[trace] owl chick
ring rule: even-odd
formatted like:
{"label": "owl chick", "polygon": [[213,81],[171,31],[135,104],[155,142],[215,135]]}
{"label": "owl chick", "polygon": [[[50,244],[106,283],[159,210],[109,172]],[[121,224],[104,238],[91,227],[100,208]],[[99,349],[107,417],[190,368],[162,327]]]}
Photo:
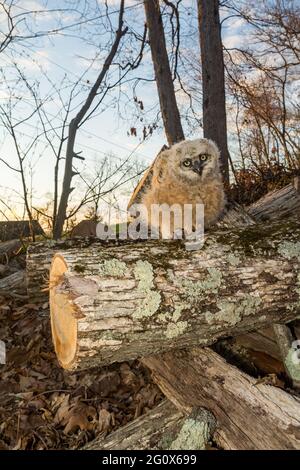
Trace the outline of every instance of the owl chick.
{"label": "owl chick", "polygon": [[166,204],[170,206],[178,203],[182,208],[186,204],[194,205],[199,204],[204,204],[204,225],[206,229],[218,220],[224,208],[225,198],[220,165],[220,153],[215,143],[207,139],[184,140],[174,145],[169,149],[163,149],[158,155],[138,185],[133,194],[128,205],[128,210],[134,204],[142,204],[146,207],[148,214],[151,214],[151,204]]}

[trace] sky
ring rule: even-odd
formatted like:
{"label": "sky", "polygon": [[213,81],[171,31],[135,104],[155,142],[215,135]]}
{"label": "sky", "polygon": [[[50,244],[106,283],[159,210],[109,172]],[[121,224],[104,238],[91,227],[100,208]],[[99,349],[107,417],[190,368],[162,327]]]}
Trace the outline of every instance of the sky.
{"label": "sky", "polygon": [[[62,33],[33,40],[24,40],[6,49],[0,56],[0,67],[2,75],[0,86],[0,102],[3,109],[8,110],[9,104],[13,104],[12,121],[15,122],[30,114],[35,103],[30,91],[18,82],[14,62],[32,86],[38,81],[39,94],[44,101],[47,96],[45,109],[52,126],[59,126],[61,122],[61,105],[59,95],[65,104],[69,96],[71,83],[81,78],[78,88],[79,92],[72,102],[71,119],[87,95],[104,59],[107,44],[111,38],[110,34],[106,29],[107,24],[101,17],[105,12],[103,0],[89,0],[90,10],[86,11],[85,19],[78,29],[68,29],[68,25],[77,21],[79,17],[78,11],[70,11],[66,13],[45,10],[66,8],[77,3],[66,0],[26,0],[16,1],[14,14],[25,14],[29,11],[36,10],[33,23],[26,18],[27,24],[35,31],[44,31],[53,28],[59,19],[61,26],[67,27]],[[137,87],[137,97],[143,101],[144,111],[137,113],[135,104],[132,99],[132,80],[107,95],[99,109],[101,113],[85,123],[78,133],[76,148],[85,158],[85,162],[77,161],[77,167],[84,173],[93,172],[93,168],[109,153],[116,165],[129,158],[134,169],[137,164],[145,167],[150,164],[159,150],[166,142],[161,123],[150,138],[143,141],[141,137],[141,126],[149,124],[160,108],[154,80],[142,83]],[[53,195],[53,174],[54,156],[48,141],[41,135],[32,148],[24,162],[28,181],[33,187],[33,206],[43,206]],[[0,161],[0,198],[13,207],[19,216],[22,205],[19,194],[21,190],[20,175]],[[183,6],[191,11],[183,19],[181,26],[186,42],[192,49],[195,57],[200,56],[197,29],[196,0],[183,0]],[[135,33],[142,34],[144,21],[143,3],[138,0],[126,0],[125,20]],[[224,22],[222,30],[223,42],[228,47],[239,45],[246,38],[241,33],[243,25],[241,20],[233,18]],[[43,130],[35,116],[15,129],[21,151],[31,144],[35,135]],[[12,138],[0,123],[0,156],[12,166],[16,165],[17,157]],[[153,71],[149,49],[139,70],[128,77],[141,76],[153,79]],[[108,0],[109,17],[115,29],[119,0]],[[139,43],[133,39],[130,45],[124,45],[123,51],[129,58],[133,51],[137,51]],[[192,129],[185,128],[189,138],[201,137],[201,128]],[[75,189],[73,199],[80,198],[82,189],[79,179],[75,178]],[[125,185],[121,196],[129,197],[136,181]],[[112,83],[116,77],[117,69],[115,65],[109,75],[108,82]],[[54,134],[50,133],[51,142],[56,150],[60,141]],[[5,31],[5,19],[2,11],[0,18],[0,31]],[[186,98],[183,94],[178,94],[179,105],[184,106]],[[128,134],[131,127],[137,127],[137,137]],[[79,0],[79,10],[83,12],[84,0]],[[20,32],[25,29],[22,22],[19,27]],[[59,175],[61,184],[62,170]],[[97,53],[97,59],[91,64]],[[119,98],[122,103],[118,107]],[[222,20],[225,15],[221,12]],[[89,70],[82,76],[89,66]]]}

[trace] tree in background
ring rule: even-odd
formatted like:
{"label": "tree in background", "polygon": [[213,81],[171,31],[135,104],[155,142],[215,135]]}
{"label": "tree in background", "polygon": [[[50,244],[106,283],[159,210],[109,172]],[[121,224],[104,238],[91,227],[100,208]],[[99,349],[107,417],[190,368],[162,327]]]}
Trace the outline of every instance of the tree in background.
{"label": "tree in background", "polygon": [[[159,0],[144,0],[144,4],[147,24],[149,32],[149,39],[153,64],[155,73],[155,78],[159,97],[160,107],[166,135],[169,146],[184,140],[184,135],[178,108],[175,94],[174,87],[167,50],[161,12],[160,9]],[[170,4],[173,2],[165,2]]]}
{"label": "tree in background", "polygon": [[219,148],[221,153],[221,163],[224,181],[229,184],[229,154],[227,140],[226,108],[225,99],[224,66],[220,19],[219,14],[219,0],[198,0],[198,15],[200,39],[201,51],[202,77],[202,83],[203,95],[202,99],[203,119],[203,129],[204,137],[215,141]]}

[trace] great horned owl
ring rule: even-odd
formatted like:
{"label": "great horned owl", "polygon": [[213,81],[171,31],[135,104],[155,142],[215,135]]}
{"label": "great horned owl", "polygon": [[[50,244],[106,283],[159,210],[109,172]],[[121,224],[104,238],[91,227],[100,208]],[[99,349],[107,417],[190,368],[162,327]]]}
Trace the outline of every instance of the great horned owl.
{"label": "great horned owl", "polygon": [[184,140],[174,145],[169,149],[163,149],[158,155],[138,185],[133,194],[128,205],[128,210],[134,204],[143,204],[147,209],[149,215],[153,204],[166,204],[170,205],[179,204],[182,208],[184,204],[204,204],[204,224],[206,229],[216,222],[224,209],[225,199],[220,164],[220,153],[215,143],[207,139]]}

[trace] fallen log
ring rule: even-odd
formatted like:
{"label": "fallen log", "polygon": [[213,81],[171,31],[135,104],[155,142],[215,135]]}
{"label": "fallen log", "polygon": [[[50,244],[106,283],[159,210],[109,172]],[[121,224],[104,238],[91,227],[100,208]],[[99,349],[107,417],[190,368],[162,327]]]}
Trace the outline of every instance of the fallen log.
{"label": "fallen log", "polygon": [[288,185],[278,190],[271,191],[247,208],[246,209],[249,215],[259,222],[279,219],[283,220],[294,215],[300,214],[300,191],[297,189],[298,179],[295,179],[295,182]]}
{"label": "fallen log", "polygon": [[217,223],[216,226],[219,228],[228,228],[230,229],[234,227],[239,227],[253,225],[256,223],[255,219],[240,205],[233,201],[231,201],[226,204],[226,207],[223,215]]}
{"label": "fallen log", "polygon": [[[103,245],[103,243],[94,236],[90,236],[95,232],[95,224],[93,221],[83,220],[75,227],[71,233],[71,238],[59,240],[46,240],[43,242],[32,243],[28,248],[27,253],[27,283],[28,294],[33,301],[47,302],[49,295],[49,272],[53,256],[58,252],[62,250],[67,250],[73,248],[80,250],[93,244]],[[254,225],[255,221],[242,207],[235,203],[231,202],[228,205],[222,219],[217,225],[220,228],[226,228],[236,226]]]}
{"label": "fallen log", "polygon": [[50,301],[51,323],[54,346],[61,366],[67,369],[83,369],[145,356],[167,350],[214,343],[218,339],[257,329],[275,323],[284,323],[297,317],[300,313],[299,290],[299,275],[300,267],[299,246],[300,222],[290,221],[283,226],[279,223],[268,226],[250,227],[238,230],[210,233],[203,248],[198,251],[186,251],[181,241],[162,242],[158,241],[136,242],[95,243],[80,250],[73,248],[55,255],[52,264],[50,275]]}
{"label": "fallen log", "polygon": [[30,224],[30,220],[24,220],[20,221],[0,221],[0,240],[4,242],[10,240],[20,238],[25,238],[29,237],[33,234],[34,235],[44,235],[44,232],[37,220],[33,220]]}
{"label": "fallen log", "polygon": [[168,399],[172,401],[178,409],[186,413],[190,412],[192,407],[199,406],[209,409],[217,419],[217,427],[214,436],[214,440],[221,448],[234,450],[255,449],[300,449],[300,399],[289,394],[278,388],[268,385],[256,383],[254,379],[228,363],[217,354],[208,348],[195,348],[189,350],[177,351],[143,359],[143,363],[151,369],[153,378]]}
{"label": "fallen log", "polygon": [[14,239],[6,242],[0,242],[0,260],[1,262],[5,262],[7,263],[10,257],[16,255],[19,251],[22,246],[22,242],[18,239]]}
{"label": "fallen log", "polygon": [[82,450],[176,450],[200,450],[205,449],[215,428],[215,421],[211,414],[205,410],[199,409],[195,409],[188,417],[179,411],[170,401],[165,399],[158,405],[147,413],[115,431],[106,437],[100,435],[84,446]]}
{"label": "fallen log", "polygon": [[0,296],[2,292],[6,293],[7,292],[18,292],[16,293],[26,292],[26,274],[24,270],[20,270],[12,274],[1,279],[0,280]]}

